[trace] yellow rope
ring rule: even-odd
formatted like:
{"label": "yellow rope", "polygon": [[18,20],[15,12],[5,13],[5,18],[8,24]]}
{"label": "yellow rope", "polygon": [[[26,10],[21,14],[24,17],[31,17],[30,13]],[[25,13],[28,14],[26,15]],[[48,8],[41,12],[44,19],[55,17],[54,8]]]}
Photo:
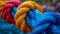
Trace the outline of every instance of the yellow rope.
{"label": "yellow rope", "polygon": [[43,11],[41,7],[42,6],[40,6],[36,3],[32,1],[25,1],[27,2],[23,2],[18,8],[14,18],[16,22],[16,26],[21,30],[24,32],[31,32],[32,30],[33,29],[29,27],[25,22],[25,17],[27,12],[31,9],[36,9],[40,11],[40,13],[43,13]]}

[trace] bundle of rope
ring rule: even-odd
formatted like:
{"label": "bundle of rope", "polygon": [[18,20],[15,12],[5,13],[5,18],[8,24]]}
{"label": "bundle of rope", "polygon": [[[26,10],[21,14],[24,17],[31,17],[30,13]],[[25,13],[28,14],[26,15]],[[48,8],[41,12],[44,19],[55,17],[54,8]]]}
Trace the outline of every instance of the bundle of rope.
{"label": "bundle of rope", "polygon": [[2,15],[2,11],[3,7],[7,2],[8,1],[0,1],[0,18]]}
{"label": "bundle of rope", "polygon": [[14,18],[14,14],[15,14],[18,7],[21,3],[20,1],[14,1],[16,2],[12,1],[10,1],[3,7],[3,11],[2,18],[5,19],[8,23],[13,24],[15,24]]}
{"label": "bundle of rope", "polygon": [[[42,15],[43,11],[41,8],[41,6],[40,6],[36,3],[32,1],[25,1],[27,2],[23,2],[18,8],[14,18],[16,22],[16,26],[21,30],[24,32],[31,32],[32,30],[32,28],[28,26],[25,22],[25,19],[26,13],[30,11],[30,10],[34,11],[41,11],[38,13],[41,13]],[[37,10],[35,10],[35,9],[36,9]]]}
{"label": "bundle of rope", "polygon": [[0,34],[25,34],[23,32],[18,29],[15,25],[11,24],[9,24],[4,20],[0,18]]}
{"label": "bundle of rope", "polygon": [[[33,16],[37,14],[34,14],[33,12],[30,11],[27,14],[25,18],[25,21],[26,21],[27,25],[29,25],[33,30],[32,30],[32,34],[60,34],[60,14],[59,13],[57,13],[50,10],[43,13],[44,13],[37,16],[40,16],[40,17],[38,17],[38,19],[36,18],[36,19],[34,19],[36,16]],[[29,17],[29,16],[32,16],[32,17]],[[34,14],[34,15],[33,14]]]}

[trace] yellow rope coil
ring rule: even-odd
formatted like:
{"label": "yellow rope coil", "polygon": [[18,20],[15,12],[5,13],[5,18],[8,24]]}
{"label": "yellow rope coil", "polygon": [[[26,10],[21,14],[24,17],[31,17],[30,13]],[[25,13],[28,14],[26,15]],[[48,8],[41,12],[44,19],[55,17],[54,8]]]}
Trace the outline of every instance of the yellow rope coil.
{"label": "yellow rope coil", "polygon": [[0,1],[0,18],[2,14],[3,7],[7,2],[8,1]]}
{"label": "yellow rope coil", "polygon": [[36,9],[40,11],[40,13],[43,13],[43,11],[41,7],[42,6],[40,6],[36,3],[32,1],[25,1],[27,2],[23,2],[18,8],[14,18],[16,22],[16,26],[21,30],[24,32],[31,32],[32,30],[33,29],[29,27],[25,22],[25,17],[27,12],[31,9]]}

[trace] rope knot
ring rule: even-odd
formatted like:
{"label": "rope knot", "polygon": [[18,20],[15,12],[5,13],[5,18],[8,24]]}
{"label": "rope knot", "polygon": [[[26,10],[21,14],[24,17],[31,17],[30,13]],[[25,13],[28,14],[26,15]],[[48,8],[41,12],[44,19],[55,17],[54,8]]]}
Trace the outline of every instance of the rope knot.
{"label": "rope knot", "polygon": [[[54,34],[54,33],[60,33],[59,31],[60,31],[59,27],[60,28],[59,26],[60,26],[60,14],[57,13],[55,12],[44,12],[43,14],[41,14],[40,21],[39,22],[37,22],[36,23],[34,22],[34,23],[32,23],[32,26],[34,24],[34,26],[32,28],[33,28],[33,31],[32,34],[42,34],[42,33],[45,33],[45,34],[52,34],[53,33]],[[26,22],[28,23],[27,21]],[[30,24],[30,23],[29,23]],[[31,26],[31,25],[30,26]]]}
{"label": "rope knot", "polygon": [[[27,25],[25,22],[25,17],[28,11],[29,12],[31,9],[32,11],[35,9],[39,10],[39,13],[43,13],[43,11],[41,7],[42,6],[40,6],[36,3],[32,1],[28,1],[24,2],[19,6],[15,15],[16,26],[21,30],[25,32],[31,32],[32,30],[33,29],[28,26]],[[36,11],[34,11],[34,12],[35,12]],[[30,15],[30,17],[31,17],[31,16]]]}

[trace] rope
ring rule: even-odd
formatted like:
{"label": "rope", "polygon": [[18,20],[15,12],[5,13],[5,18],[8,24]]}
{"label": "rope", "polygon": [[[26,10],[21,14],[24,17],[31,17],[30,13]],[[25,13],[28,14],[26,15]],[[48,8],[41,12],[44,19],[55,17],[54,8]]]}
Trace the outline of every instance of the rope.
{"label": "rope", "polygon": [[7,2],[8,1],[0,1],[0,17],[2,17],[2,11],[3,7]]}
{"label": "rope", "polygon": [[15,24],[14,17],[15,12],[16,14],[17,7],[22,3],[17,1],[15,2],[8,2],[3,8],[3,14],[2,15],[3,19],[5,19],[8,23],[13,24]]}
{"label": "rope", "polygon": [[0,34],[25,34],[23,32],[18,29],[15,25],[11,24],[9,24],[4,20],[0,18]]}
{"label": "rope", "polygon": [[[36,14],[32,15],[34,13],[30,11],[29,11],[26,16],[25,20],[27,24],[28,25],[33,29],[32,32],[32,34],[60,34],[60,14],[52,11],[50,10],[46,12],[45,12],[42,14],[38,15],[39,17],[35,19],[34,19],[36,16]],[[39,13],[38,12],[38,14],[39,14]],[[35,16],[34,17],[34,15],[35,15]],[[31,16],[33,17],[30,17]]]}
{"label": "rope", "polygon": [[16,23],[16,26],[21,30],[24,32],[31,32],[32,30],[33,29],[28,26],[27,25],[25,22],[25,18],[27,11],[28,13],[30,9],[31,10],[32,8],[32,10],[36,9],[40,11],[38,12],[42,14],[43,12],[44,11],[40,8],[42,7],[40,6],[36,3],[32,1],[25,1],[27,2],[23,2],[18,8],[14,18]]}

